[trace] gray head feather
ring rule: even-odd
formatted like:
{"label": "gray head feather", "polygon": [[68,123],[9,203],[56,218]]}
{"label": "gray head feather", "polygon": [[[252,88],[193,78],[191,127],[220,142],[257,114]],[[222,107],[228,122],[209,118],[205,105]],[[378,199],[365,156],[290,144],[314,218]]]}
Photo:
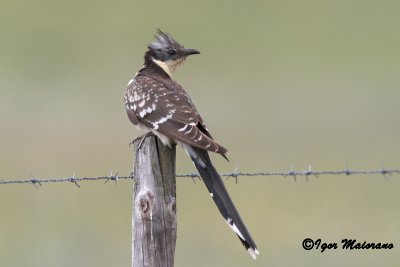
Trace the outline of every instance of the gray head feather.
{"label": "gray head feather", "polygon": [[151,50],[163,50],[174,49],[179,50],[183,49],[183,46],[181,45],[176,41],[173,38],[169,33],[165,33],[158,29],[157,32],[156,37],[155,35],[156,40],[149,45],[148,48]]}

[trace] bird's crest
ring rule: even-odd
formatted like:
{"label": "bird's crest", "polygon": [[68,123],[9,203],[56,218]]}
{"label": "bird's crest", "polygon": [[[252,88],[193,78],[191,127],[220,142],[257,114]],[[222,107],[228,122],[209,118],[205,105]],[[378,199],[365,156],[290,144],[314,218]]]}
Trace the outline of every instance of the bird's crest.
{"label": "bird's crest", "polygon": [[181,49],[183,49],[183,46],[181,45],[175,40],[173,38],[169,33],[166,33],[162,31],[159,29],[157,29],[157,33],[155,36],[156,40],[150,44],[149,44],[148,48],[151,50],[164,50],[174,48],[178,50]]}

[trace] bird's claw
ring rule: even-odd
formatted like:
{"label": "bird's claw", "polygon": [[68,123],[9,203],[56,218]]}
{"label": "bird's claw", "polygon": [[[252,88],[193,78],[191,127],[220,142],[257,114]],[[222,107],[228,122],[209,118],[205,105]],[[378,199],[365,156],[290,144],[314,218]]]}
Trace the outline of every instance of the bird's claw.
{"label": "bird's claw", "polygon": [[142,145],[143,145],[144,141],[147,137],[154,136],[156,136],[151,132],[147,132],[147,133],[143,135],[136,138],[129,143],[129,147],[137,141],[139,141],[138,145],[138,149],[141,149]]}

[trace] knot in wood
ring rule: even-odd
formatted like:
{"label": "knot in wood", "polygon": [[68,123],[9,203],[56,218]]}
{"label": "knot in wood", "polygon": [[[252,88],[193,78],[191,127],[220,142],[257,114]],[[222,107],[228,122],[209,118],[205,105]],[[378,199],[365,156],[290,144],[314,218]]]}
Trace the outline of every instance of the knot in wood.
{"label": "knot in wood", "polygon": [[170,197],[168,201],[168,209],[171,214],[176,215],[176,201],[175,197]]}
{"label": "knot in wood", "polygon": [[153,193],[152,193],[148,191],[148,192],[145,193],[140,195],[137,202],[138,203],[138,207],[137,207],[142,215],[143,216],[149,216],[153,208],[154,204],[154,197]]}

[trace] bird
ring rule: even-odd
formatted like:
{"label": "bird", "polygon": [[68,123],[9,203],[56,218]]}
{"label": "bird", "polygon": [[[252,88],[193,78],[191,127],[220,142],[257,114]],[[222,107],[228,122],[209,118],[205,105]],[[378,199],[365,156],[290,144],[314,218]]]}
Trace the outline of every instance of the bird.
{"label": "bird", "polygon": [[127,114],[129,119],[138,129],[147,134],[152,133],[158,137],[164,145],[170,147],[175,144],[179,144],[192,160],[219,211],[229,226],[238,237],[252,258],[256,259],[259,252],[255,243],[240,216],[221,178],[210,159],[209,152],[215,152],[227,159],[228,150],[216,142],[211,135],[202,117],[188,94],[181,85],[172,79],[173,72],[186,60],[188,56],[200,54],[199,50],[186,48],[175,40],[170,34],[157,29],[154,41],[148,45],[148,49],[145,53],[143,66],[128,83],[124,97]]}

